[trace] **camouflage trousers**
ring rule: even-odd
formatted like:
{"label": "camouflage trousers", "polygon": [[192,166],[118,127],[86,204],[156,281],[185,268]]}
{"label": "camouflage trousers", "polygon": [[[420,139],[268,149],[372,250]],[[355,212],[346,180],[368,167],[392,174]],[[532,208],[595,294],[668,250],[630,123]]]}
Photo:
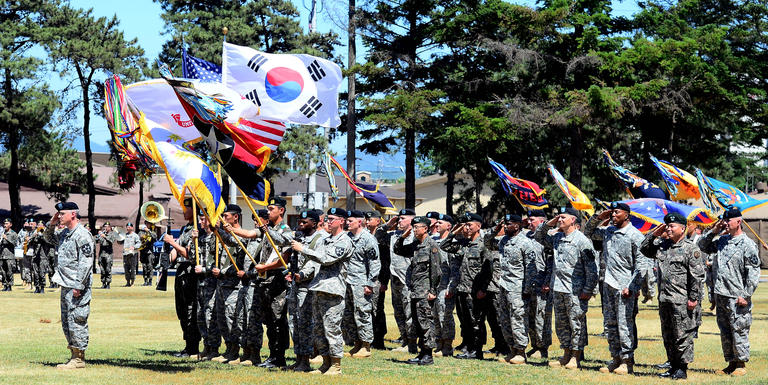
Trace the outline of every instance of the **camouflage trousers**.
{"label": "camouflage trousers", "polygon": [[524,298],[522,293],[510,291],[500,288],[495,304],[497,311],[499,323],[502,331],[503,337],[509,347],[516,349],[524,349],[528,346],[529,340],[528,336],[529,328],[529,318],[526,312],[528,308],[528,298]]}
{"label": "camouflage trousers", "polygon": [[737,306],[737,298],[733,298],[717,295],[715,296],[717,311],[717,322],[720,332],[721,343],[724,356],[726,362],[735,362],[733,361],[745,362],[749,361],[750,355],[749,332],[752,321],[752,304],[751,299],[747,299],[747,305],[743,307]]}
{"label": "camouflage trousers", "polygon": [[409,335],[416,336],[419,346],[422,351],[435,349],[436,345],[436,338],[434,316],[435,301],[429,301],[425,298],[412,298],[410,302],[411,306],[411,312],[413,319],[411,325],[412,331]]}
{"label": "camouflage trousers", "polygon": [[48,271],[48,261],[46,257],[42,255],[38,254],[33,257],[32,264],[32,281],[35,287],[46,287],[46,275]]}
{"label": "camouflage trousers", "polygon": [[240,342],[240,337],[236,328],[235,311],[237,304],[238,292],[238,288],[234,287],[226,287],[219,285],[217,290],[215,302],[215,310],[217,327],[225,343],[230,344]]}
{"label": "camouflage trousers", "polygon": [[454,316],[455,300],[455,296],[451,296],[451,298],[446,298],[445,296],[449,289],[444,289],[439,292],[435,301],[435,312],[434,317],[435,321],[435,334],[437,338],[448,340],[453,340],[455,337],[455,321]]}
{"label": "camouflage trousers", "polygon": [[289,327],[287,315],[287,292],[284,280],[275,279],[267,283],[260,282],[255,287],[249,318],[250,322],[246,339],[246,345],[255,349],[260,349],[263,343],[263,331],[266,327],[270,357],[282,357],[290,345]]}
{"label": "camouflage trousers", "polygon": [[463,325],[466,325],[466,330],[463,330],[463,341],[466,345],[468,350],[481,352],[486,339],[487,332],[485,324],[489,310],[493,304],[490,300],[488,294],[482,299],[478,299],[474,294],[458,292],[457,305],[458,315]]}
{"label": "camouflage trousers", "polygon": [[363,285],[356,285],[346,284],[345,307],[342,322],[342,330],[349,335],[349,340],[353,342],[359,341],[370,343],[373,341],[373,328],[372,323],[373,301],[373,293],[365,296]]}
{"label": "camouflage trousers", "polygon": [[693,333],[696,326],[693,311],[687,309],[687,304],[675,304],[667,302],[659,302],[659,311],[662,335],[669,362],[673,364],[689,363],[693,361],[694,355],[694,346]]}
{"label": "camouflage trousers", "polygon": [[104,284],[111,284],[112,278],[112,271],[113,259],[112,255],[108,254],[101,254],[98,259],[99,266],[101,274],[101,282]]}
{"label": "camouflage trousers", "polygon": [[2,281],[3,285],[8,285],[12,286],[14,280],[13,271],[13,267],[16,260],[10,259],[2,259],[0,262],[0,275],[2,275]]}
{"label": "camouflage trousers", "polygon": [[529,330],[530,346],[540,349],[547,349],[552,343],[552,324],[553,296],[552,292],[545,293],[539,291],[531,295],[528,304]]}
{"label": "camouflage trousers", "polygon": [[137,258],[137,254],[124,254],[123,257],[123,263],[125,275],[125,279],[128,281],[131,280],[135,280],[136,274]]}
{"label": "camouflage trousers", "polygon": [[313,337],[313,303],[314,293],[305,288],[296,288],[295,293],[292,297],[289,307],[289,313],[292,314],[291,320],[293,325],[293,335],[294,353],[297,355],[312,355],[314,346]]}
{"label": "camouflage trousers", "polygon": [[149,282],[152,279],[153,267],[151,263],[142,263],[142,276],[145,281],[145,282]]}
{"label": "camouflage trousers", "polygon": [[197,299],[198,303],[197,310],[197,325],[204,345],[217,348],[221,345],[221,336],[218,330],[217,319],[215,312],[216,288],[216,280],[207,278],[204,285],[198,286],[198,292]]}
{"label": "camouflage trousers", "polygon": [[603,294],[602,292],[604,329],[607,338],[611,357],[618,357],[622,359],[632,359],[634,355],[634,351],[637,344],[635,332],[635,309],[637,305],[637,297],[631,292],[628,298],[623,297],[620,290],[615,289],[608,285],[603,285]]}
{"label": "camouflage trousers", "polygon": [[412,320],[410,302],[410,292],[404,283],[400,281],[397,277],[393,276],[390,282],[392,304],[394,312],[394,317],[400,333],[400,338],[402,338],[404,343],[408,337],[408,333]]}
{"label": "camouflage trousers", "polygon": [[560,347],[564,349],[583,350],[588,343],[587,322],[586,315],[588,308],[588,300],[580,300],[577,296],[570,293],[554,292],[554,305],[556,334],[560,342]]}
{"label": "camouflage trousers", "polygon": [[330,356],[334,358],[342,358],[344,343],[341,330],[341,323],[345,306],[344,297],[322,292],[314,292],[313,313],[314,335],[314,342],[320,356]]}
{"label": "camouflage trousers", "polygon": [[235,310],[235,324],[234,328],[235,332],[239,337],[239,342],[241,346],[246,346],[246,336],[245,332],[248,328],[248,324],[254,320],[249,318],[255,287],[248,284],[244,285],[238,290],[237,299]]}
{"label": "camouflage trousers", "polygon": [[73,294],[74,289],[62,287],[60,297],[61,317],[62,329],[68,344],[68,346],[79,350],[86,350],[89,340],[88,318],[90,313],[91,289],[88,287],[80,291],[80,296],[76,298]]}
{"label": "camouflage trousers", "polygon": [[21,277],[23,282],[28,283],[32,282],[32,256],[25,253],[21,261],[21,271],[20,269]]}
{"label": "camouflage trousers", "polygon": [[641,292],[644,297],[656,297],[657,289],[657,277],[653,267],[642,268],[641,275]]}

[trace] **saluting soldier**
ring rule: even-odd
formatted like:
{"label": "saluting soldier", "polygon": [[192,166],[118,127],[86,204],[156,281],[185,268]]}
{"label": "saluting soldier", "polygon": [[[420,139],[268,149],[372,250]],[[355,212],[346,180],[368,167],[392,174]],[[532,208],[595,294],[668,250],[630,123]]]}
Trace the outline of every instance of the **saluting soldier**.
{"label": "saluting soldier", "polygon": [[138,251],[141,246],[141,240],[138,234],[134,230],[133,224],[129,222],[130,223],[126,223],[126,234],[123,243],[123,263],[126,282],[126,287],[131,287],[134,283],[136,274],[137,256]]}
{"label": "saluting soldier", "polygon": [[699,246],[703,251],[712,255],[712,268],[715,304],[717,309],[717,323],[719,328],[723,353],[728,366],[716,372],[719,375],[742,376],[746,374],[745,364],[750,358],[749,332],[752,321],[752,296],[758,285],[760,273],[760,260],[755,242],[748,238],[741,228],[742,216],[739,208],[729,208],[723,215],[721,220],[699,240]]}
{"label": "saluting soldier", "polygon": [[701,251],[693,242],[685,237],[686,218],[678,213],[668,213],[664,218],[665,223],[646,236],[640,250],[646,257],[658,259],[660,274],[659,307],[662,335],[670,366],[669,370],[659,376],[675,379],[687,379],[687,365],[694,359],[693,335],[696,325],[694,310],[701,299],[701,290],[700,281],[704,273],[701,261]]}
{"label": "saluting soldier", "polygon": [[[560,360],[548,363],[552,367],[564,367],[568,369],[576,369],[580,367],[584,348],[588,343],[586,314],[588,309],[588,303],[597,285],[598,275],[594,249],[591,241],[578,229],[582,218],[579,211],[571,207],[561,207],[559,215],[539,226],[534,235],[535,239],[545,247],[551,247],[554,252],[554,261],[551,281],[546,288],[551,288],[554,292],[555,328],[564,353]],[[557,226],[558,232],[552,235],[547,232]]]}
{"label": "saluting soldier", "polygon": [[[46,228],[45,237],[57,247],[59,260],[53,280],[61,286],[61,297],[60,303],[62,328],[71,352],[70,360],[66,363],[57,365],[58,369],[78,369],[85,368],[85,352],[89,341],[88,318],[90,313],[92,270],[95,247],[92,236],[81,224],[79,219],[78,206],[72,202],[60,202],[55,205],[56,212]],[[65,229],[56,235],[54,230],[58,224],[62,224]]]}
{"label": "saluting soldier", "polygon": [[327,211],[326,219],[329,236],[323,239],[319,246],[315,250],[304,247],[301,242],[293,241],[292,248],[313,261],[317,262],[320,266],[308,289],[314,293],[313,315],[314,343],[323,359],[323,363],[318,369],[311,372],[315,374],[338,375],[342,373],[341,364],[344,343],[341,330],[341,323],[345,305],[344,298],[346,291],[345,277],[347,260],[351,257],[354,247],[350,238],[344,230],[344,224],[348,215],[346,209],[332,208]]}
{"label": "saluting soldier", "polygon": [[102,229],[98,234],[96,238],[96,242],[99,246],[98,262],[101,274],[102,289],[109,289],[111,284],[112,278],[113,252],[113,245],[118,239],[118,234],[114,231],[112,229],[110,222],[106,222],[102,225]]}
{"label": "saluting soldier", "polygon": [[[392,302],[394,313],[394,317],[400,333],[401,346],[392,350],[398,352],[408,352],[413,354],[417,354],[417,348],[416,341],[409,337],[409,332],[411,328],[412,317],[410,303],[410,296],[407,285],[409,261],[404,257],[394,252],[393,248],[397,238],[411,227],[411,221],[415,215],[415,211],[411,209],[401,209],[398,216],[390,219],[387,224],[387,230],[398,229],[391,234],[389,246],[390,252],[390,283]],[[413,242],[412,235],[410,239],[406,239],[405,244]]]}
{"label": "saluting soldier", "polygon": [[[456,294],[456,288],[459,278],[458,269],[452,269],[454,256],[446,251],[439,249],[441,260],[440,266],[441,270],[441,280],[438,290],[434,315],[435,321],[435,330],[437,341],[434,356],[453,356],[453,342],[455,335],[455,325],[454,314]],[[434,218],[432,237],[438,245],[447,237],[455,223],[454,218],[447,214],[435,213]]]}
{"label": "saluting soldier", "polygon": [[550,285],[553,265],[553,250],[549,247],[545,247],[534,240],[535,229],[541,224],[547,221],[546,213],[542,210],[529,210],[524,223],[527,229],[526,236],[533,241],[532,246],[535,251],[535,259],[532,263],[535,267],[535,274],[532,280],[532,291],[527,312],[529,319],[529,336],[531,348],[527,353],[528,358],[548,358],[548,349],[552,342],[552,327],[553,293],[550,289]]}
{"label": "saluting soldier", "polygon": [[[631,207],[624,202],[612,202],[610,208],[590,218],[585,227],[584,234],[594,240],[602,241],[604,258],[606,267],[602,294],[604,326],[612,360],[607,366],[600,368],[600,372],[610,372],[621,375],[633,373],[634,353],[637,343],[635,331],[635,322],[637,299],[640,287],[645,257],[638,251],[644,237],[630,222]],[[598,227],[610,217],[612,225],[605,227]]]}
{"label": "saluting soldier", "polygon": [[384,342],[384,337],[387,333],[386,316],[384,311],[386,294],[391,275],[390,264],[390,239],[391,235],[387,232],[386,225],[382,221],[380,212],[374,210],[366,213],[366,225],[367,231],[374,235],[378,243],[380,266],[380,270],[377,283],[378,289],[374,294],[375,299],[372,299],[373,305],[373,340],[371,347],[375,349],[385,349]]}
{"label": "saluting soldier", "polygon": [[15,251],[19,238],[16,232],[12,228],[12,222],[10,218],[6,218],[3,224],[4,232],[0,238],[0,246],[3,250],[0,254],[0,272],[2,275],[3,291],[12,291],[13,282],[14,282],[13,270],[15,262]]}

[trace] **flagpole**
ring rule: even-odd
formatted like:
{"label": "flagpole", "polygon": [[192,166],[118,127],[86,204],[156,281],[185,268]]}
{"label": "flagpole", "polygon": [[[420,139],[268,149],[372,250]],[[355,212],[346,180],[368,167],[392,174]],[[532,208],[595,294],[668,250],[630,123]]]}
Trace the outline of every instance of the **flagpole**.
{"label": "flagpole", "polygon": [[[222,243],[222,245],[225,245],[219,234],[215,227],[215,225],[210,219],[206,210],[202,210],[205,216],[211,224],[212,229],[213,227],[213,232],[216,237],[218,241]],[[241,270],[238,268],[235,260],[230,252],[226,246],[222,247],[229,257],[232,263],[236,270],[237,271]],[[190,191],[191,195],[196,202],[197,200],[197,196],[196,198],[195,194]]]}
{"label": "flagpole", "polygon": [[[254,208],[250,201],[250,197],[243,192],[239,186],[235,185],[238,189],[252,212],[254,217],[255,217],[259,227],[263,227],[263,223]],[[274,242],[268,231],[265,231],[266,238],[267,238],[273,249],[277,255],[284,268],[288,268],[288,267],[281,254],[278,248]],[[258,264],[255,262],[254,260],[254,264]]]}
{"label": "flagpole", "polygon": [[[196,199],[193,199],[192,205],[193,213],[193,221],[194,231],[198,231],[197,207],[196,200]],[[195,255],[195,263],[196,265],[200,265],[199,256],[199,252],[198,237],[194,237]]]}
{"label": "flagpole", "polygon": [[748,221],[744,220],[741,222],[744,223],[746,226],[759,241],[764,249],[768,250],[768,245],[754,230],[747,222]]}

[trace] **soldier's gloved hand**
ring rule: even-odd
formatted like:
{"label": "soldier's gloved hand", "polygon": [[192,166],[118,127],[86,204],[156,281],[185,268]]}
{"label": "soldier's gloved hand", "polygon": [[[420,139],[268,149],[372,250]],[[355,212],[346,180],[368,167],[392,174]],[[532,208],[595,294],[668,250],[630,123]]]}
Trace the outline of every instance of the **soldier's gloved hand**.
{"label": "soldier's gloved hand", "polygon": [[740,296],[737,299],[737,304],[739,307],[743,307],[747,306],[748,303],[747,300]]}

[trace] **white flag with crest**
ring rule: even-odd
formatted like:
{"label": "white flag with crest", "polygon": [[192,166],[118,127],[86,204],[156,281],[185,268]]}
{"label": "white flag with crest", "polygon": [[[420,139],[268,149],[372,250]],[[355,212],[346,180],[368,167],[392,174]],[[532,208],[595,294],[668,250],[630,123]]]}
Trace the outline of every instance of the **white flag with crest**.
{"label": "white flag with crest", "polygon": [[340,67],[331,61],[305,54],[268,54],[246,47],[225,43],[223,50],[223,65],[222,80],[225,85],[235,90],[256,106],[259,116],[263,119],[273,119],[298,124],[320,125],[326,127],[337,127],[341,124],[338,112],[338,97],[342,76]]}

